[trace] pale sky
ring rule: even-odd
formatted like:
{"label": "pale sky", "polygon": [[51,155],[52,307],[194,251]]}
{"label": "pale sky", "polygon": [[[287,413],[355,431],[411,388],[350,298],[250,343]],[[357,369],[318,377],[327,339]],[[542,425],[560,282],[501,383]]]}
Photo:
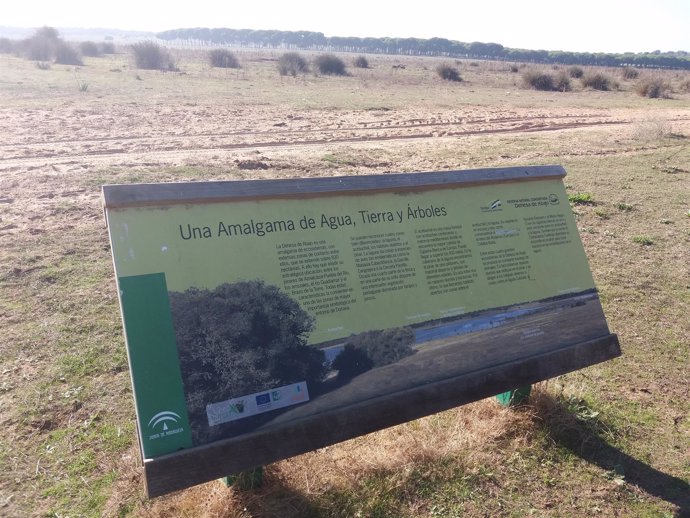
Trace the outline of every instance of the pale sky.
{"label": "pale sky", "polygon": [[240,29],[312,30],[331,36],[416,37],[420,38],[441,37],[466,42],[492,42],[515,48],[601,52],[625,52],[690,50],[690,0],[525,0],[501,1],[497,0],[409,1],[346,0],[339,3],[309,0],[256,0],[252,1],[220,0],[167,1],[151,0],[113,0],[102,2],[91,0],[3,0],[0,9],[0,26],[37,27],[45,25],[57,27],[112,28],[130,30],[157,31],[179,28],[206,27],[225,27]]}

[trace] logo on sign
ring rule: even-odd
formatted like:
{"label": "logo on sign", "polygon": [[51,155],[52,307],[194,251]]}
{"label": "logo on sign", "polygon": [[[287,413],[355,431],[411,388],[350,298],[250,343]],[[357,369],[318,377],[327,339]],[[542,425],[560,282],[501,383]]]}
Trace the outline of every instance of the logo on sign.
{"label": "logo on sign", "polygon": [[489,203],[488,205],[480,207],[481,211],[484,212],[498,211],[502,210],[501,207],[502,203],[500,199],[496,199]]}
{"label": "logo on sign", "polygon": [[271,401],[270,394],[268,393],[263,393],[265,394],[260,394],[255,397],[256,399],[256,404],[258,408],[261,408],[270,405]]}
{"label": "logo on sign", "polygon": [[244,412],[245,406],[244,400],[241,400],[233,404],[229,404],[230,414],[234,413],[241,414]]}
{"label": "logo on sign", "polygon": [[149,439],[155,439],[179,433],[183,431],[183,427],[179,426],[179,422],[181,419],[180,415],[171,411],[162,411],[153,416],[148,423],[149,430],[153,433],[149,437]]}

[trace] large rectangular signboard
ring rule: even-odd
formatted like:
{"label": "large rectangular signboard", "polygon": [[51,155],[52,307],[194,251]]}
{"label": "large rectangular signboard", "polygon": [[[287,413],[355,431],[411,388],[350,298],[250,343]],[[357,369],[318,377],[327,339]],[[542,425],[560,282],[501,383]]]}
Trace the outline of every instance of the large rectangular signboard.
{"label": "large rectangular signboard", "polygon": [[540,167],[295,180],[104,186],[103,193],[121,304],[149,495],[155,495],[283,458],[618,356],[617,338],[609,332],[564,188],[562,167]]}

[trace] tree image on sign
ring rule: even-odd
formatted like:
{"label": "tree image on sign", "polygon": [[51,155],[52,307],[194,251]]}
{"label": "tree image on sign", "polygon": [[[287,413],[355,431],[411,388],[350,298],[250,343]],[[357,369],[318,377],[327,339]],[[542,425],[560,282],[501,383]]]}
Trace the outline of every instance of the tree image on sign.
{"label": "tree image on sign", "polygon": [[343,350],[334,360],[331,365],[331,369],[338,371],[338,376],[341,380],[350,379],[371,369],[391,364],[415,353],[413,346],[415,339],[414,331],[409,326],[389,329],[369,331],[354,335],[348,339]]}
{"label": "tree image on sign", "polygon": [[355,347],[351,344],[347,344],[342,351],[333,361],[331,365],[332,369],[338,371],[338,378],[341,380],[348,380],[373,368],[373,362],[363,350]]}
{"label": "tree image on sign", "polygon": [[305,380],[310,387],[322,380],[326,372],[324,352],[306,345],[308,335],[314,327],[314,319],[300,307],[298,303],[276,287],[257,280],[223,284],[211,290],[191,288],[183,292],[170,292],[169,296],[188,410],[195,443],[207,442],[215,434],[209,430],[205,405]]}

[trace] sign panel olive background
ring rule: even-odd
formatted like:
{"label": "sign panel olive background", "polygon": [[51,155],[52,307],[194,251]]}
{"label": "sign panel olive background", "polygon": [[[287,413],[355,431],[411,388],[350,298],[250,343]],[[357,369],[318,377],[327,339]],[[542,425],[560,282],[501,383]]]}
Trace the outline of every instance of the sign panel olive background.
{"label": "sign panel olive background", "polygon": [[[594,285],[561,180],[544,180],[470,187],[427,190],[417,192],[334,195],[308,199],[271,199],[107,210],[117,277],[163,273],[169,291],[183,291],[189,287],[212,288],[227,282],[258,279],[285,289],[290,286],[285,273],[312,249],[328,255],[334,265],[332,275],[346,275],[344,281],[352,292],[336,311],[317,314],[316,328],[309,338],[311,343],[325,342],[368,330],[406,325],[489,308],[499,307],[592,289]],[[419,231],[452,228],[458,242],[467,246],[466,270],[476,272],[476,279],[461,289],[432,295],[425,276],[425,266],[417,243]],[[376,263],[356,257],[355,244],[367,236],[376,236],[375,242],[392,238],[406,250],[401,261],[411,274],[403,275],[405,288],[366,295],[368,283],[357,276],[363,263],[376,273]],[[528,263],[528,275],[502,282],[489,283],[482,265],[482,253],[505,250],[518,251]],[[561,215],[568,235],[554,246],[534,247],[525,217]],[[305,295],[291,295],[304,304]],[[490,232],[480,233],[484,223]]]}

